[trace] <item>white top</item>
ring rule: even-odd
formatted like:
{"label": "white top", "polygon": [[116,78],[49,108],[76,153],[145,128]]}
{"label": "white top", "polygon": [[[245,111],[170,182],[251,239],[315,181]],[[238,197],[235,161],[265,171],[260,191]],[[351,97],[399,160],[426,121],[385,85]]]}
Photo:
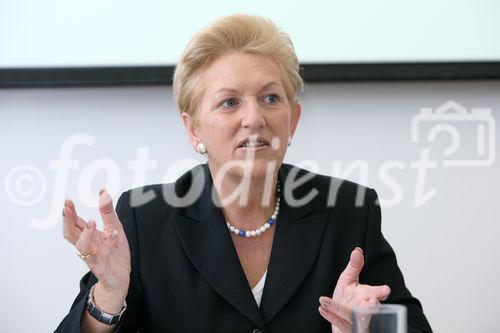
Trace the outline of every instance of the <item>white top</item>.
{"label": "white top", "polygon": [[252,288],[252,292],[254,296],[256,302],[259,307],[260,307],[260,304],[262,296],[265,283],[265,281],[267,273],[267,268],[260,281],[256,284],[254,288]]}

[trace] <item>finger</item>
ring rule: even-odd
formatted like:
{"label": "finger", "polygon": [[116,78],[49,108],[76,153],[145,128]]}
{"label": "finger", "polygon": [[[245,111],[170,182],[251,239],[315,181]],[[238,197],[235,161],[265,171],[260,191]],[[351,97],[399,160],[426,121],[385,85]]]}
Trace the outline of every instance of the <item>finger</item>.
{"label": "finger", "polygon": [[378,286],[378,293],[377,300],[382,301],[386,301],[389,296],[391,292],[391,290],[389,286],[385,285],[381,286]]}
{"label": "finger", "polygon": [[73,219],[78,227],[82,230],[84,229],[87,223],[81,218],[77,215],[77,212],[74,204],[72,200],[66,198],[65,203],[65,207],[67,207],[69,218]]}
{"label": "finger", "polygon": [[341,274],[337,283],[337,286],[344,287],[354,283],[359,283],[359,275],[362,269],[364,264],[364,260],[362,248],[357,247],[351,252],[350,260],[347,266]]}
{"label": "finger", "polygon": [[82,230],[84,229],[87,223],[85,220],[78,216],[75,206],[73,202],[73,201],[68,199],[68,203],[67,206],[70,212],[70,216],[75,219],[76,223],[77,226]]}
{"label": "finger", "polygon": [[74,245],[80,236],[81,232],[84,228],[79,227],[76,220],[72,214],[71,215],[71,210],[68,206],[68,199],[67,199],[64,206],[62,211],[63,219],[63,234],[64,238]]}
{"label": "finger", "polygon": [[63,219],[63,227],[62,229],[63,233],[63,237],[67,240],[72,244],[74,245],[76,243],[78,236],[79,230],[75,230],[77,229],[75,224],[70,220],[67,217],[66,207],[64,207],[62,211]]}
{"label": "finger", "polygon": [[378,300],[383,301],[387,299],[390,294],[391,290],[390,290],[389,286],[385,285],[378,286],[362,285],[358,285],[356,288],[356,298],[359,299],[375,298]]}
{"label": "finger", "polygon": [[78,240],[75,245],[77,249],[81,253],[85,255],[89,254],[93,254],[84,260],[92,270],[93,264],[95,260],[95,256],[92,251],[93,251],[92,246],[92,238],[96,228],[96,224],[94,220],[90,220],[87,224],[85,228],[82,232]]}
{"label": "finger", "polygon": [[77,216],[72,203],[70,199],[66,199],[64,205],[62,212],[63,220],[63,234],[64,238],[74,245],[78,239],[78,238],[85,227],[87,223]]}
{"label": "finger", "polygon": [[110,194],[104,189],[101,189],[99,196],[99,209],[103,222],[105,235],[107,236],[114,230],[121,228],[121,224],[115,211],[113,206],[113,202]]}
{"label": "finger", "polygon": [[332,325],[337,327],[342,332],[350,332],[351,330],[351,324],[334,313],[333,313],[326,308],[320,305],[318,309],[321,316],[332,324]]}
{"label": "finger", "polygon": [[352,312],[351,308],[339,302],[332,298],[321,296],[319,300],[322,306],[338,316],[349,322],[351,320]]}

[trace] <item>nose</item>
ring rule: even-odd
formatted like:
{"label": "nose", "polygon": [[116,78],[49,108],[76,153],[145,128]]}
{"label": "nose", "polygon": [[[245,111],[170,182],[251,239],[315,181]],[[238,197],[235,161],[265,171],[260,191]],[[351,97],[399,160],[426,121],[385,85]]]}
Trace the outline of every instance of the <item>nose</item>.
{"label": "nose", "polygon": [[258,129],[264,127],[266,123],[263,113],[263,109],[256,100],[251,100],[244,104],[246,104],[244,108],[243,116],[241,122],[241,126],[244,128],[251,128]]}

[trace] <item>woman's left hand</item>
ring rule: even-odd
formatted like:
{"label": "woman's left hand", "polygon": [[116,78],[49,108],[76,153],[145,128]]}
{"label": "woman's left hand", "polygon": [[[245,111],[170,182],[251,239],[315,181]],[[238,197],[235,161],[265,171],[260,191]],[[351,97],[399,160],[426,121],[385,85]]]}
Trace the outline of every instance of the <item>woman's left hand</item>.
{"label": "woman's left hand", "polygon": [[352,308],[357,307],[372,306],[378,304],[382,301],[386,300],[390,293],[390,289],[387,285],[377,286],[364,285],[359,283],[359,276],[364,264],[363,252],[361,248],[356,248],[351,254],[349,263],[340,276],[334,291],[332,298],[324,296],[320,297],[320,304],[319,311],[322,317],[332,324],[332,332],[350,333],[352,329]]}

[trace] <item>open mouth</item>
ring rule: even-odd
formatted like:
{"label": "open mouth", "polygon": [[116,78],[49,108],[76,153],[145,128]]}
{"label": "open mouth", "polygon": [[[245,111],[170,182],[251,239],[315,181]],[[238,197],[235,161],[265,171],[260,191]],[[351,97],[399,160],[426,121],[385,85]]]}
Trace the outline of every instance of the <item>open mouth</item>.
{"label": "open mouth", "polygon": [[265,147],[270,146],[270,142],[266,139],[262,138],[258,138],[252,139],[247,138],[243,140],[238,144],[238,148],[243,148],[256,149]]}

